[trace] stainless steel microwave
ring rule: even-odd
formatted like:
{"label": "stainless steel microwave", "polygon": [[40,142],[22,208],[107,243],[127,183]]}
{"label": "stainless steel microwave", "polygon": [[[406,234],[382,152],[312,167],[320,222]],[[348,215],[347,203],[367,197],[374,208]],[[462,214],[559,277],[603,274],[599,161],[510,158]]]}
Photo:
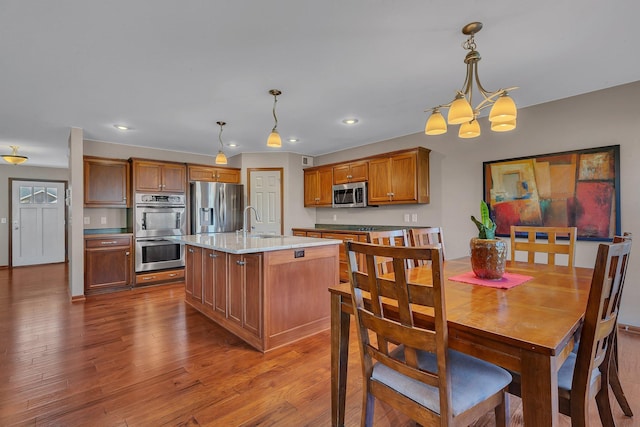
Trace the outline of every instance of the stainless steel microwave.
{"label": "stainless steel microwave", "polygon": [[339,207],[351,208],[358,207],[367,207],[367,182],[357,182],[355,183],[350,183],[333,185],[333,196],[332,207],[336,208]]}

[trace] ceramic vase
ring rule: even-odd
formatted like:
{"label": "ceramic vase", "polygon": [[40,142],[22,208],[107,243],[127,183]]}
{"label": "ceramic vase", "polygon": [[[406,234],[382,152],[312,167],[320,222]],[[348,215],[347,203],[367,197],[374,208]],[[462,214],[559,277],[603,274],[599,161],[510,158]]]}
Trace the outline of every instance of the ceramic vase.
{"label": "ceramic vase", "polygon": [[507,254],[507,245],[505,241],[498,239],[488,239],[472,238],[470,242],[470,247],[472,270],[478,278],[490,280],[497,280],[501,279],[505,271],[505,267]]}

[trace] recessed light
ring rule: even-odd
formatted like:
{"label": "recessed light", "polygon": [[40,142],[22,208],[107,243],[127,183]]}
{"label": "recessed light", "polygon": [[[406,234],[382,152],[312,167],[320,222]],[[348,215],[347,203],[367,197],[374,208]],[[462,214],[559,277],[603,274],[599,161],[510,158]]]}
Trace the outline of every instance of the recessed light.
{"label": "recessed light", "polygon": [[293,143],[295,143],[299,141],[297,138],[290,138],[289,137],[288,142]]}
{"label": "recessed light", "polygon": [[131,129],[127,126],[118,124],[114,124],[114,127],[119,130],[124,131],[130,130]]}
{"label": "recessed light", "polygon": [[234,148],[232,147],[237,147],[237,144],[235,143],[229,143],[228,146]]}
{"label": "recessed light", "polygon": [[342,120],[343,123],[348,125],[352,125],[358,123],[358,119],[354,118],[349,118]]}

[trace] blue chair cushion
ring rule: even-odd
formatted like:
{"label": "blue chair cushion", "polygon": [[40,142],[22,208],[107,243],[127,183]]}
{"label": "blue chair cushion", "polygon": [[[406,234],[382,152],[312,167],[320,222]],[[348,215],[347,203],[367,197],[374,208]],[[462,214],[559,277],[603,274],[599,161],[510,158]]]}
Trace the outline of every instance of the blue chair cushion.
{"label": "blue chair cushion", "polygon": [[[571,352],[563,364],[560,368],[558,372],[558,386],[559,390],[563,390],[567,392],[570,392],[572,388],[572,383],[575,365],[577,357],[576,353]],[[594,368],[591,374],[591,385],[593,385],[600,375],[600,371],[598,368]]]}
{"label": "blue chair cushion", "polygon": [[[499,367],[471,356],[449,349],[447,362],[450,370],[450,382],[452,394],[452,413],[454,417],[481,402],[505,387],[511,382],[512,378],[509,372]],[[440,413],[439,389],[408,377],[392,369],[381,363],[375,363],[372,373],[372,379],[384,384],[438,414]],[[435,353],[423,352],[418,352],[418,364],[423,369],[433,372],[437,372],[437,361]],[[392,352],[394,357],[404,361],[404,347],[400,346]]]}

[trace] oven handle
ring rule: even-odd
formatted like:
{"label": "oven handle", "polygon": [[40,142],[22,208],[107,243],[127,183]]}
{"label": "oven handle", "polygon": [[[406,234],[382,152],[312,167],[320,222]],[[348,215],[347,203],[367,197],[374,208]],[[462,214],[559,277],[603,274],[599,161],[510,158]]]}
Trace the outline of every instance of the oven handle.
{"label": "oven handle", "polygon": [[138,204],[137,203],[136,208],[145,208],[164,209],[184,208],[186,208],[186,205],[142,205]]}
{"label": "oven handle", "polygon": [[136,243],[145,244],[143,245],[150,246],[154,245],[171,244],[178,244],[180,243],[171,240],[158,238],[160,239],[136,239]]}

